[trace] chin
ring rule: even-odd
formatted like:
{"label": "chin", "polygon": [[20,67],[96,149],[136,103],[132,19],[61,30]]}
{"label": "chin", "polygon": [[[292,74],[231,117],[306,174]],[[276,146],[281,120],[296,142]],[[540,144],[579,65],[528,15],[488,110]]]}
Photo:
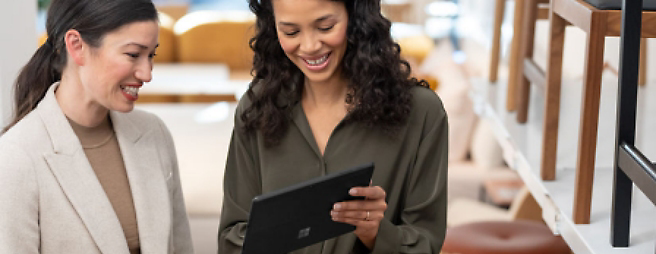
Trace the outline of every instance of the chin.
{"label": "chin", "polygon": [[321,71],[317,72],[318,71],[313,71],[303,68],[301,69],[306,79],[312,82],[319,83],[321,83],[329,81],[332,79],[337,75],[339,75],[338,70],[339,66],[334,65],[330,64],[333,66],[329,66]]}
{"label": "chin", "polygon": [[323,82],[327,81],[331,78],[333,73],[332,72],[328,73],[318,73],[307,71],[303,73],[307,79],[312,82]]}
{"label": "chin", "polygon": [[134,110],[134,104],[130,104],[132,105],[122,105],[118,107],[114,107],[113,110],[119,112],[124,113],[128,113]]}

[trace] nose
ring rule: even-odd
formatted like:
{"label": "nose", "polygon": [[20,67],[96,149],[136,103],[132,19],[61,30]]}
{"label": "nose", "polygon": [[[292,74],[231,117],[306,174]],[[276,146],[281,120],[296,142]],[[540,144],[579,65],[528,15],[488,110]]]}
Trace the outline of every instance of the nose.
{"label": "nose", "polygon": [[305,33],[302,37],[301,42],[300,49],[302,53],[311,55],[318,52],[321,48],[322,43],[316,34],[317,33]]}
{"label": "nose", "polygon": [[153,63],[151,59],[147,59],[149,60],[141,61],[139,64],[136,69],[135,73],[135,77],[142,82],[150,82],[152,79],[152,73]]}

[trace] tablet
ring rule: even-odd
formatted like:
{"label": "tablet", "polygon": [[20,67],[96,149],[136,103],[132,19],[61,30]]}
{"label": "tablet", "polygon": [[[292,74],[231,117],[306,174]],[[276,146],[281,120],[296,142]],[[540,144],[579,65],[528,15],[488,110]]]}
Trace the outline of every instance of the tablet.
{"label": "tablet", "polygon": [[352,187],[369,186],[374,168],[373,162],[364,165],[320,177],[259,196],[253,199],[245,238],[243,246],[242,254],[256,254],[263,253],[272,254],[285,253],[323,241],[355,230],[355,226],[348,224],[333,221],[330,215],[333,205],[338,202],[364,198],[351,196],[348,192]]}

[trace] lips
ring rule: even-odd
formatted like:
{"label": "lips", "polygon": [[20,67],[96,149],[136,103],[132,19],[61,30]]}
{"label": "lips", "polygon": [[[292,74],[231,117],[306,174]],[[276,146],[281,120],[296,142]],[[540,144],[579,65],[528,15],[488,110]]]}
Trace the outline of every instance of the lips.
{"label": "lips", "polygon": [[330,54],[331,53],[328,53],[317,59],[313,60],[307,59],[303,59],[307,64],[315,66],[321,65],[321,64],[325,63],[328,58]]}
{"label": "lips", "polygon": [[138,96],[139,89],[141,88],[141,85],[122,85],[120,87],[123,94],[128,100],[133,101],[137,100]]}
{"label": "lips", "polygon": [[306,58],[301,57],[307,68],[312,71],[320,71],[324,69],[328,64],[330,61],[331,57],[331,53],[327,53],[319,57],[316,57],[312,59]]}

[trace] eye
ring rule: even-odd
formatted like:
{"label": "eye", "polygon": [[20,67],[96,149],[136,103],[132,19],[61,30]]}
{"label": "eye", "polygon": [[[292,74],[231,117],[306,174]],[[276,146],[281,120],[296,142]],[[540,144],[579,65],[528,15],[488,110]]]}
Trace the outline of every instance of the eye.
{"label": "eye", "polygon": [[318,28],[319,30],[324,31],[329,31],[335,26],[333,25],[332,25],[328,27],[322,27]]}
{"label": "eye", "polygon": [[126,55],[132,58],[137,58],[139,57],[139,53],[125,53]]}
{"label": "eye", "polygon": [[155,53],[151,53],[150,55],[149,53],[149,58],[151,58],[151,59],[155,57],[156,56],[158,55]]}
{"label": "eye", "polygon": [[299,32],[300,31],[295,31],[293,32],[282,32],[287,36],[294,36],[298,34]]}

